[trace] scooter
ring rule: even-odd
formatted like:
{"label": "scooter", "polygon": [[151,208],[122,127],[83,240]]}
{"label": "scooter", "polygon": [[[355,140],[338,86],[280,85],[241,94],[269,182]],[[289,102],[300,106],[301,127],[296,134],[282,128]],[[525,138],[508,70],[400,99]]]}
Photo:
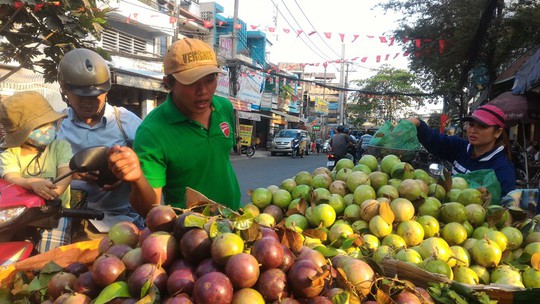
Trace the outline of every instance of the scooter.
{"label": "scooter", "polygon": [[292,149],[291,154],[292,158],[296,158],[296,156],[301,156],[299,157],[303,158],[303,151],[300,151],[301,139],[295,138],[291,141],[291,147]]}
{"label": "scooter", "polygon": [[254,144],[250,145],[242,145],[240,150],[241,154],[245,154],[248,158],[250,158],[255,154],[256,148]]}
{"label": "scooter", "polygon": [[[61,217],[80,219],[92,219],[101,220],[105,217],[102,211],[88,209],[80,204],[69,209],[63,209],[60,199],[47,200],[19,186],[0,179],[0,266],[6,266],[35,254],[34,248],[40,238],[39,230],[57,227],[58,221]],[[66,178],[76,172],[85,173],[99,171],[98,180],[100,184],[113,184],[116,178],[107,167],[107,147],[100,146],[87,148],[74,155],[69,164],[70,172],[55,179],[54,183]]]}
{"label": "scooter", "polygon": [[327,156],[327,168],[332,171],[334,168],[336,164],[340,159],[345,158],[349,159],[354,162],[354,157],[349,153],[346,154],[346,156],[342,157],[341,158],[332,153],[328,153]]}

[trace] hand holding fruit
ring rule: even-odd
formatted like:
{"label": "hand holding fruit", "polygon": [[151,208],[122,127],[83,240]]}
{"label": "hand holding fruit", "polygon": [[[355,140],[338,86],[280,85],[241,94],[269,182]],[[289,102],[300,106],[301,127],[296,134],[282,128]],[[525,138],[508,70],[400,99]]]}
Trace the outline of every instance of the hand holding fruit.
{"label": "hand holding fruit", "polygon": [[134,151],[131,148],[123,146],[122,147],[115,145],[110,149],[109,154],[109,166],[112,171],[120,180],[130,182],[134,182],[138,180],[142,177],[142,172],[138,158]]}

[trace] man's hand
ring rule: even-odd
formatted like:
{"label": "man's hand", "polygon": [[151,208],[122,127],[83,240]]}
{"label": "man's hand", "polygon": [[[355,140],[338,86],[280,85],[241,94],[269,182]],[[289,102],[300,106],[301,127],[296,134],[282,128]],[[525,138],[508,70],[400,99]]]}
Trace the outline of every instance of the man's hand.
{"label": "man's hand", "polygon": [[120,180],[130,182],[134,182],[139,180],[142,176],[142,172],[138,158],[134,151],[128,147],[116,145],[109,150],[109,167],[112,171]]}

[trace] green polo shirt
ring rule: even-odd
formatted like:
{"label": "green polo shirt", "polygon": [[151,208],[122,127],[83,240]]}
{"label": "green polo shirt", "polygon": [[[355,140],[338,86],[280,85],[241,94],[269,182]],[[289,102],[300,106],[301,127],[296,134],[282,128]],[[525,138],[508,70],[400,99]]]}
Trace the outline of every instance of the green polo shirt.
{"label": "green polo shirt", "polygon": [[240,207],[240,189],[234,170],[230,161],[230,152],[235,141],[235,119],[232,105],[228,99],[214,95],[212,102],[213,109],[210,120],[209,129],[183,115],[173,103],[169,94],[165,102],[152,111],[142,122],[137,131],[134,143],[134,149],[139,158],[143,172],[152,187],[163,189],[165,203],[177,207],[185,208],[185,190],[188,186],[200,192],[211,199],[235,210]]}

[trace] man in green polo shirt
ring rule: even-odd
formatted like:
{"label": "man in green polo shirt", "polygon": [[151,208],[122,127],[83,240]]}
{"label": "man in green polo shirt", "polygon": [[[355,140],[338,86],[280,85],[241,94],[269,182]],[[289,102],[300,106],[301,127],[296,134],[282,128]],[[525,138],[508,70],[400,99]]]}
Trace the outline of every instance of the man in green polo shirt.
{"label": "man in green polo shirt", "polygon": [[235,210],[240,207],[240,191],[238,182],[229,157],[235,141],[235,119],[232,105],[228,99],[213,95],[217,87],[219,69],[213,49],[201,40],[185,38],[172,44],[168,49],[163,61],[165,75],[163,79],[165,84],[170,91],[165,102],[150,113],[143,121],[137,131],[134,144],[135,156],[128,147],[113,147],[111,157],[114,171],[123,179],[132,182],[131,202],[134,208],[142,215],[146,215],[153,205],[159,204],[162,194],[166,203],[176,207],[186,207],[185,196],[186,187],[193,188],[211,199]]}

